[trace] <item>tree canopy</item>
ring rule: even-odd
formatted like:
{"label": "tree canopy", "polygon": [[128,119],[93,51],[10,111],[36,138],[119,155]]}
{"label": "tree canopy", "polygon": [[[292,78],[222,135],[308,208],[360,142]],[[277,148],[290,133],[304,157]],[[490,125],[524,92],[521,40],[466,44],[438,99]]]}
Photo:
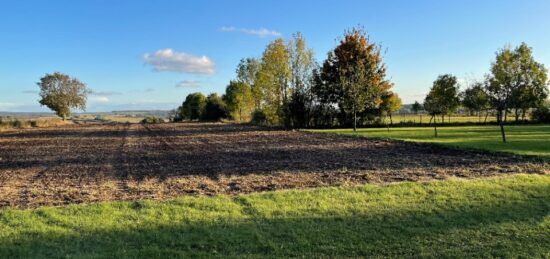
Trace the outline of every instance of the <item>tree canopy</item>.
{"label": "tree canopy", "polygon": [[87,96],[90,92],[86,85],[77,79],[61,73],[56,72],[52,74],[47,74],[39,80],[41,81],[36,84],[40,87],[40,94],[41,100],[39,100],[39,104],[46,106],[53,111],[64,120],[71,114],[71,109],[76,109],[85,110],[86,106]]}

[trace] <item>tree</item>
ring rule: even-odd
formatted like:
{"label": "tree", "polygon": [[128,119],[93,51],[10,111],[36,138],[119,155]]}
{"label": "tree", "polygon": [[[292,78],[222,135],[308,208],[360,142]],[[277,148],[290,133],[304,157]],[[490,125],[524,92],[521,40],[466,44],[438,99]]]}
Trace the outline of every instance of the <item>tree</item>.
{"label": "tree", "polygon": [[222,119],[227,117],[226,106],[226,105],[220,96],[219,97],[216,93],[212,93],[207,97],[205,102],[204,109],[201,115],[201,119],[207,121],[218,121]]}
{"label": "tree", "polygon": [[40,87],[40,95],[41,99],[39,102],[41,105],[46,106],[53,111],[64,120],[70,115],[72,109],[76,109],[85,110],[86,106],[87,96],[90,92],[85,84],[76,79],[62,73],[56,72],[52,74],[47,74],[39,80],[41,81],[36,84]]}
{"label": "tree", "polygon": [[424,107],[427,112],[431,115],[434,122],[434,134],[437,138],[437,129],[436,116],[439,115],[444,116],[451,113],[457,109],[460,104],[458,94],[459,90],[459,86],[456,77],[449,74],[441,75],[434,81],[433,85],[425,99],[424,103]]}
{"label": "tree", "polygon": [[290,98],[287,99],[283,109],[284,122],[286,127],[304,127],[309,124],[311,109],[312,109],[313,101],[311,94],[310,95],[313,72],[316,66],[313,50],[307,48],[305,41],[301,33],[298,32],[293,35],[292,39],[288,42],[287,47],[289,55],[288,59],[289,63],[290,83]]}
{"label": "tree", "polygon": [[255,106],[254,98],[250,86],[245,83],[241,81],[230,81],[229,85],[226,88],[225,94],[223,98],[226,104],[227,111],[229,116],[233,119],[239,121],[245,121],[249,120]]}
{"label": "tree", "polygon": [[251,90],[252,95],[254,99],[255,108],[258,109],[260,108],[262,97],[262,92],[258,85],[256,85],[256,79],[261,65],[260,61],[254,58],[245,58],[240,61],[237,67],[236,71],[237,77],[237,81],[246,84]]}
{"label": "tree", "polygon": [[382,96],[382,102],[380,106],[380,109],[383,113],[388,115],[390,119],[390,125],[393,125],[392,117],[392,113],[397,111],[401,108],[402,102],[398,95],[397,94],[392,92],[388,92]]}
{"label": "tree", "polygon": [[179,114],[181,119],[196,120],[200,119],[204,110],[206,103],[206,98],[201,92],[195,92],[197,93],[192,93],[188,95],[182,105],[178,108]]}
{"label": "tree", "polygon": [[462,92],[462,104],[465,108],[469,110],[471,114],[476,113],[481,119],[481,112],[486,111],[489,107],[489,98],[485,90],[485,86],[481,82],[477,82]]}
{"label": "tree", "polygon": [[274,125],[278,125],[280,122],[279,118],[280,118],[282,112],[281,108],[286,101],[289,95],[289,82],[290,78],[289,59],[289,53],[283,39],[279,38],[268,44],[262,56],[261,63],[255,81],[256,94],[261,95],[261,100],[260,105],[262,110],[267,117],[267,123]]}
{"label": "tree", "polygon": [[486,90],[491,101],[491,105],[497,112],[497,120],[499,123],[501,131],[502,141],[506,144],[506,136],[504,126],[504,119],[506,111],[514,106],[514,101],[518,99],[517,95],[526,89],[545,89],[547,85],[547,71],[543,65],[535,61],[532,55],[532,49],[523,43],[513,50],[509,47],[505,47],[497,52],[495,61],[491,65],[491,73],[487,79]]}
{"label": "tree", "polygon": [[345,33],[344,37],[336,48],[328,54],[328,58],[323,64],[320,77],[316,78],[317,83],[313,90],[322,102],[336,102],[341,109],[352,116],[355,131],[357,127],[357,114],[368,108],[378,108],[381,102],[382,95],[391,89],[392,85],[386,78],[386,65],[382,62],[381,47],[370,41],[365,32],[359,28],[354,28]]}
{"label": "tree", "polygon": [[415,101],[411,108],[415,115],[418,114],[419,111],[423,110],[423,108],[422,104],[421,104],[417,101]]}

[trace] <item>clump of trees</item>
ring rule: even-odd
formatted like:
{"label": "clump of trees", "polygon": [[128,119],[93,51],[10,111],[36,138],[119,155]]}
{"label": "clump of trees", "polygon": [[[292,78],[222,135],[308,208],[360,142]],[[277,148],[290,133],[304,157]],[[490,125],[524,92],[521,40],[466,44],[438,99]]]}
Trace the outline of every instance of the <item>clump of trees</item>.
{"label": "clump of trees", "polygon": [[61,73],[56,72],[52,74],[47,74],[39,80],[41,81],[36,84],[40,87],[40,92],[39,94],[41,98],[39,101],[40,104],[47,107],[53,111],[64,120],[71,114],[71,109],[76,109],[85,110],[87,97],[90,92],[86,85],[77,79]]}
{"label": "clump of trees", "polygon": [[[382,60],[381,47],[371,41],[362,28],[354,28],[345,32],[339,43],[329,54],[321,67],[316,61],[312,50],[308,48],[302,33],[295,33],[288,41],[278,38],[267,45],[260,58],[246,58],[241,60],[236,69],[236,79],[229,82],[224,94],[219,98],[215,98],[216,105],[208,106],[206,98],[199,93],[190,94],[175,113],[176,120],[211,120],[215,118],[225,118],[243,122],[251,121],[258,124],[280,126],[287,128],[349,126],[353,125],[354,129],[382,117],[390,117],[390,124],[393,123],[391,116],[401,107],[401,101],[396,93],[391,92],[392,84],[386,77],[386,67]],[[219,107],[214,118],[208,114],[214,110],[214,106]]]}
{"label": "clump of trees", "polygon": [[218,121],[227,118],[227,108],[226,104],[222,98],[214,92],[207,97],[205,97],[201,92],[196,92],[188,95],[182,105],[178,107],[174,112],[173,110],[172,120],[177,122],[178,121],[188,120],[192,121],[196,120],[205,121]]}

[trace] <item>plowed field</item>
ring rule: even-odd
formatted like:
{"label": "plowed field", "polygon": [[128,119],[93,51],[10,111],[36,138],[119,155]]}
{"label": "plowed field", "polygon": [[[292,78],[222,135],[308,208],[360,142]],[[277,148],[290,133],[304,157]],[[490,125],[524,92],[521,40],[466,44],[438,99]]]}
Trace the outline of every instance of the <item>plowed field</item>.
{"label": "plowed field", "polygon": [[292,131],[270,130],[250,126],[230,124],[196,124],[184,123],[151,125],[131,124],[97,125],[72,125],[54,128],[25,130],[0,133],[0,207],[19,207],[23,208],[114,200],[161,199],[189,194],[198,195],[231,194],[270,190],[338,185],[349,185],[370,182],[418,181],[454,177],[472,178],[514,173],[549,173],[550,166],[543,159],[451,149],[432,145]]}

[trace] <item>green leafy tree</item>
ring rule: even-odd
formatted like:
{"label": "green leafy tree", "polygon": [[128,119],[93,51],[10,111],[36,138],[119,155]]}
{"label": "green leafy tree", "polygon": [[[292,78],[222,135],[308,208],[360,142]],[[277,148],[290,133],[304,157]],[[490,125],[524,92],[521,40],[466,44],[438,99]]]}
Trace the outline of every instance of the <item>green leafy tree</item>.
{"label": "green leafy tree", "polygon": [[201,115],[201,119],[207,121],[218,121],[222,119],[227,117],[226,106],[225,102],[223,100],[218,94],[214,93],[212,93],[207,97],[205,102],[204,109]]}
{"label": "green leafy tree", "polygon": [[227,106],[227,111],[229,116],[233,119],[239,121],[246,121],[250,120],[251,115],[255,107],[253,94],[250,86],[245,83],[241,81],[230,81],[229,85],[226,87],[226,91],[224,96],[224,100]]}
{"label": "green leafy tree", "polygon": [[85,110],[86,106],[87,96],[90,92],[86,85],[77,79],[61,73],[56,72],[52,74],[47,74],[39,80],[41,81],[36,84],[40,87],[40,94],[41,99],[39,102],[41,105],[46,106],[53,111],[64,120],[70,115],[72,109],[76,109]]}
{"label": "green leafy tree", "polygon": [[381,47],[370,41],[365,32],[359,28],[355,28],[347,31],[337,47],[329,53],[327,60],[322,65],[320,77],[316,78],[316,83],[313,90],[320,101],[327,103],[337,103],[339,107],[353,118],[353,125],[355,131],[357,127],[357,114],[369,108],[378,108],[381,102],[381,98],[393,85],[386,79],[386,65],[382,62]]}
{"label": "green leafy tree", "polygon": [[254,99],[255,108],[259,109],[261,104],[262,98],[262,92],[260,88],[256,83],[256,81],[261,64],[259,60],[254,58],[245,58],[240,61],[237,67],[236,71],[237,77],[237,81],[246,84],[251,90],[252,95]]}
{"label": "green leafy tree", "polygon": [[398,95],[397,94],[392,92],[388,92],[382,96],[382,102],[380,106],[380,109],[383,114],[387,114],[389,116],[390,120],[390,125],[393,125],[392,116],[393,113],[397,111],[401,108],[402,102]]}
{"label": "green leafy tree", "polygon": [[289,55],[290,89],[291,94],[284,106],[284,122],[286,127],[304,127],[308,126],[312,110],[313,100],[311,94],[311,87],[313,71],[316,66],[313,50],[306,47],[306,43],[301,33],[294,33],[292,39],[288,42],[287,47]]}
{"label": "green leafy tree", "polygon": [[485,86],[481,82],[476,82],[468,88],[463,91],[462,96],[462,104],[465,108],[469,110],[471,114],[477,113],[478,117],[481,118],[481,112],[486,111],[489,107],[489,98],[485,90]]}
{"label": "green leafy tree", "polygon": [[419,111],[423,110],[423,105],[421,104],[417,101],[415,101],[411,108],[414,113],[414,114],[418,114],[419,112]]}
{"label": "green leafy tree", "polygon": [[268,44],[262,56],[260,67],[255,82],[256,94],[261,96],[260,106],[267,119],[268,124],[275,125],[279,125],[283,105],[287,100],[290,93],[289,88],[290,73],[289,64],[289,53],[287,48],[283,39],[279,38]]}
{"label": "green leafy tree", "polygon": [[434,124],[434,133],[437,138],[437,129],[436,116],[441,115],[443,120],[444,116],[450,114],[456,110],[460,106],[459,91],[459,85],[456,77],[449,74],[441,75],[434,81],[433,85],[424,102],[424,108],[432,117]]}
{"label": "green leafy tree", "polygon": [[499,123],[501,131],[502,141],[506,144],[506,135],[504,127],[504,117],[508,109],[514,108],[514,102],[518,99],[518,95],[525,89],[545,89],[547,85],[547,71],[543,65],[535,61],[532,55],[532,49],[524,43],[514,49],[506,47],[496,52],[496,59],[491,66],[491,73],[487,79],[486,90],[490,99],[491,105],[497,112],[497,120]]}
{"label": "green leafy tree", "polygon": [[178,108],[179,118],[183,119],[192,120],[197,120],[201,119],[204,108],[206,104],[206,98],[201,92],[195,92],[197,93],[192,93],[188,95],[182,105]]}

